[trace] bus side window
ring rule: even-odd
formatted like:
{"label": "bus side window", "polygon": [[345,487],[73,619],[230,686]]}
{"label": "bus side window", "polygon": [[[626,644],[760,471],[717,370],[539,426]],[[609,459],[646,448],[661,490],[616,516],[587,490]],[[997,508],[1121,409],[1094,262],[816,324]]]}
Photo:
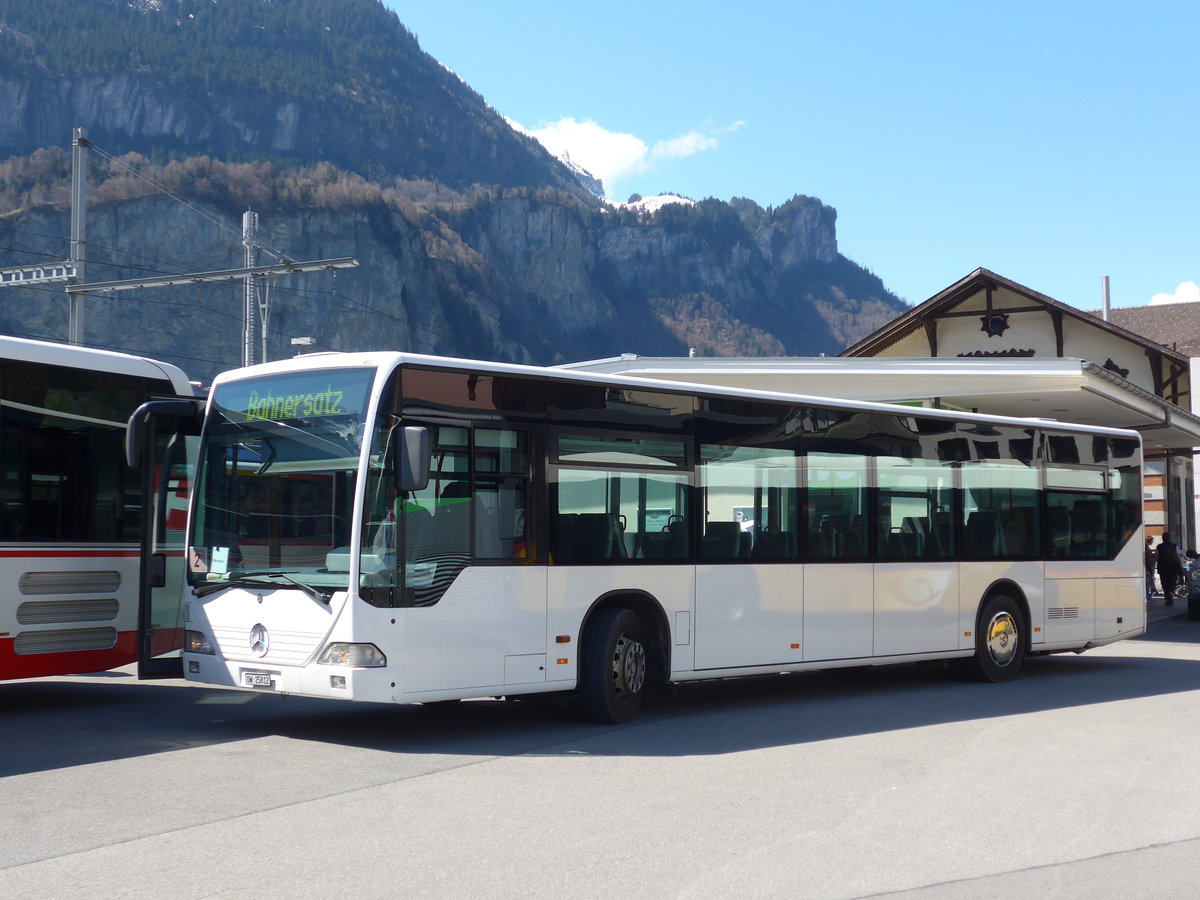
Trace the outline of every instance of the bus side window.
{"label": "bus side window", "polygon": [[475,432],[474,466],[475,482],[475,558],[481,560],[530,559],[527,533],[530,474],[529,440],[527,431],[478,428]]}
{"label": "bus side window", "polygon": [[[1011,558],[1030,558],[1039,554],[1039,476],[1036,468],[1016,461],[977,460],[965,462],[961,468],[964,500],[963,513],[963,554],[972,559]],[[1051,509],[1046,526],[1053,530],[1055,523]],[[1065,544],[1062,552],[1051,552],[1052,556],[1065,555]],[[1063,541],[1068,540],[1064,531]]]}
{"label": "bus side window", "polygon": [[864,529],[867,500],[868,473],[870,461],[868,457],[850,454],[813,452],[808,454],[806,477],[808,528],[806,556],[814,560],[862,559],[866,552]]}
{"label": "bus side window", "polygon": [[945,543],[933,527],[934,517],[938,511],[952,507],[955,475],[953,463],[937,460],[897,457],[878,457],[876,461],[877,481],[877,556],[884,560],[945,559],[949,552]]}
{"label": "bus side window", "polygon": [[711,444],[703,444],[700,450],[699,482],[704,500],[705,514],[699,548],[701,560],[710,561],[735,561],[752,558],[762,561],[794,559],[797,548],[799,493],[799,461],[793,449]]}
{"label": "bus side window", "polygon": [[1095,559],[1108,557],[1110,553],[1110,533],[1113,527],[1110,496],[1108,492],[1105,472],[1095,468],[1072,468],[1051,465],[1046,467],[1045,474],[1048,487],[1045,494],[1048,541],[1046,551],[1047,558]]}
{"label": "bus side window", "polygon": [[551,554],[554,562],[597,562],[615,559],[686,560],[689,554],[686,477],[667,473],[618,472],[600,470],[561,469],[556,486],[557,502],[551,517]]}

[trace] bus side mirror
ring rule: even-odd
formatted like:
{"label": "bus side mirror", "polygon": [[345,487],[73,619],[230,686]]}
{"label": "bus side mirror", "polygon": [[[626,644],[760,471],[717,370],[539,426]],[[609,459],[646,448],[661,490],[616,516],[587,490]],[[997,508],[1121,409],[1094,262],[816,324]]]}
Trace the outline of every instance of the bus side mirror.
{"label": "bus side mirror", "polygon": [[[193,398],[179,398],[173,399],[160,399],[147,401],[139,406],[131,415],[126,425],[125,446],[126,463],[130,468],[140,467],[145,433],[150,428],[149,419],[154,416],[189,421],[191,426],[180,425],[177,421],[174,427],[176,433],[191,434],[199,434],[199,426],[203,412],[203,401]],[[163,425],[162,432],[167,430]]]}
{"label": "bus side mirror", "polygon": [[427,486],[429,478],[431,453],[431,442],[430,431],[427,427],[405,426],[400,431],[400,435],[396,447],[396,460],[395,477],[397,490],[402,492],[422,490]]}

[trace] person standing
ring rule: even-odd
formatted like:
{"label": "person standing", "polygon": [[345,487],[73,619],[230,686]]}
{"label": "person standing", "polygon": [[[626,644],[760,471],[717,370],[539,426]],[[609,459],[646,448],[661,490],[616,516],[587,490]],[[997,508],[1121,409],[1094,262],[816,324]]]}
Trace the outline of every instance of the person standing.
{"label": "person standing", "polygon": [[1156,561],[1156,553],[1152,546],[1153,536],[1147,535],[1145,539],[1144,557],[1147,601],[1149,601],[1154,592]]}
{"label": "person standing", "polygon": [[1177,545],[1172,541],[1169,533],[1164,533],[1161,541],[1156,550],[1156,566],[1166,606],[1173,605],[1175,588],[1183,574],[1182,564],[1180,559]]}

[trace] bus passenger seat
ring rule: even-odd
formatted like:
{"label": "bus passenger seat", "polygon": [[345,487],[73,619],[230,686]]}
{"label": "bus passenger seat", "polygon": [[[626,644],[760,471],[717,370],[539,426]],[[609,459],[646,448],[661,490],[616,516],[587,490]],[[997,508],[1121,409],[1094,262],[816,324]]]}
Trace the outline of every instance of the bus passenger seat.
{"label": "bus passenger seat", "polygon": [[940,510],[933,513],[929,536],[930,549],[928,554],[941,558],[952,555],[955,549],[954,540],[954,525],[951,512]]}
{"label": "bus passenger seat", "polygon": [[570,513],[552,513],[550,537],[551,543],[551,554],[553,561],[564,562],[575,558],[574,547],[574,538],[575,526],[578,516]]}
{"label": "bus passenger seat", "polygon": [[1075,501],[1070,513],[1071,535],[1071,556],[1096,557],[1105,555],[1107,549],[1104,537],[1106,529],[1106,518],[1104,504],[1099,500],[1088,499]]}
{"label": "bus passenger seat", "polygon": [[701,557],[708,559],[732,559],[740,556],[742,531],[739,523],[734,521],[709,521],[706,527],[706,532],[701,540]]}
{"label": "bus passenger seat", "polygon": [[597,560],[619,558],[624,558],[626,554],[625,547],[615,516],[607,513],[576,513],[573,531],[573,545],[570,559],[579,560]]}
{"label": "bus passenger seat", "polygon": [[[830,559],[835,558],[837,551],[837,541],[832,529],[823,525],[820,529],[815,529],[809,532],[808,539],[807,555],[813,559]],[[769,535],[763,534],[758,537],[752,552],[753,556],[766,556],[773,555],[763,543]]]}
{"label": "bus passenger seat", "polygon": [[902,531],[893,531],[888,534],[886,551],[888,556],[895,559],[918,559],[921,555],[917,533]]}
{"label": "bus passenger seat", "polygon": [[465,499],[471,497],[471,493],[469,483],[465,481],[454,481],[448,483],[443,489],[441,493],[441,499]]}
{"label": "bus passenger seat", "polygon": [[866,548],[863,537],[865,531],[863,526],[864,518],[860,516],[837,516],[834,521],[841,539],[841,548],[839,556],[850,558],[860,558],[866,555]]}
{"label": "bus passenger seat", "polygon": [[688,552],[685,526],[680,522],[672,522],[666,526],[659,532],[649,532],[643,536],[642,549],[643,557],[649,559],[680,559],[686,557]]}
{"label": "bus passenger seat", "polygon": [[751,551],[751,557],[761,559],[785,559],[794,557],[793,534],[780,531],[765,531],[758,534]]}
{"label": "bus passenger seat", "polygon": [[1012,518],[1004,526],[1003,532],[1005,544],[1005,555],[1011,557],[1019,557],[1028,555],[1029,551],[1027,546],[1028,532],[1025,524],[1021,520]]}
{"label": "bus passenger seat", "polygon": [[1048,555],[1053,558],[1069,556],[1070,546],[1071,523],[1068,510],[1061,506],[1046,506],[1046,526],[1049,545]]}
{"label": "bus passenger seat", "polygon": [[964,552],[969,557],[989,558],[996,556],[999,550],[999,524],[997,510],[977,510],[969,514],[964,535]]}

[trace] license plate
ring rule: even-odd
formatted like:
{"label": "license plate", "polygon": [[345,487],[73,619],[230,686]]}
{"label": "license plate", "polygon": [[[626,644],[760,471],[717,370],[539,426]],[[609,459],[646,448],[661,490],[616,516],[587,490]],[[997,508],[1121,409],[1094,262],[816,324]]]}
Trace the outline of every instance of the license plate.
{"label": "license plate", "polygon": [[267,673],[246,672],[244,675],[244,682],[246,686],[268,688],[274,688],[274,682],[272,676]]}

